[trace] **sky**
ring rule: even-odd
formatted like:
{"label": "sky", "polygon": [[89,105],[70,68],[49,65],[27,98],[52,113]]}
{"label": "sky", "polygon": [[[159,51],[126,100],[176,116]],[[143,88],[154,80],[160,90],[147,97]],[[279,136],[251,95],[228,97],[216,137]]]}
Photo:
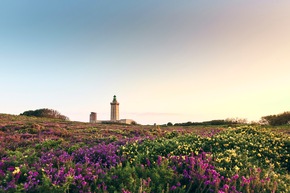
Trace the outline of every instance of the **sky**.
{"label": "sky", "polygon": [[27,110],[46,108],[54,109],[74,121],[88,122],[90,112],[96,112],[99,120],[110,120],[110,104],[115,94],[120,105],[120,118],[134,119],[137,123],[148,124],[180,123],[190,121],[195,122],[231,118],[245,118],[249,121],[257,121],[263,116],[282,113],[290,110],[290,0],[246,0],[242,1],[208,0],[177,1],[173,0],[148,0],[144,1],[128,0],[117,1],[109,0],[52,0],[48,1],[32,0],[15,1],[4,0],[0,1],[0,86],[1,92],[0,113],[19,114]]}

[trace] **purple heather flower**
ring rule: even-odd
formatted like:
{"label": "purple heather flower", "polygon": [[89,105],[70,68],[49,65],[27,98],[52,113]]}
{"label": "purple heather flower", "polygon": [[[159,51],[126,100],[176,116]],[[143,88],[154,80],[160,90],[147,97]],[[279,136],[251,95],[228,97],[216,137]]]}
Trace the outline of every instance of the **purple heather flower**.
{"label": "purple heather flower", "polygon": [[175,165],[171,167],[173,171],[176,171],[177,167]]}
{"label": "purple heather flower", "polygon": [[123,189],[122,188],[122,193],[132,193],[130,191]]}
{"label": "purple heather flower", "polygon": [[4,171],[0,169],[0,177],[2,176],[6,176],[5,175]]}
{"label": "purple heather flower", "polygon": [[12,172],[13,170],[14,172],[15,167],[11,166],[13,167],[8,167],[7,170]]}
{"label": "purple heather flower", "polygon": [[190,178],[190,177],[187,170],[185,168],[183,171],[183,176],[186,178]]}
{"label": "purple heather flower", "polygon": [[236,173],[231,179],[233,180],[231,181],[237,180],[239,177],[238,173],[237,175]]}
{"label": "purple heather flower", "polygon": [[231,189],[234,191],[236,191],[236,186],[231,186]]}
{"label": "purple heather flower", "polygon": [[242,184],[249,184],[251,180],[246,178],[243,176],[242,177]]}
{"label": "purple heather flower", "polygon": [[162,157],[159,155],[158,157],[157,164],[160,166],[161,165]]}
{"label": "purple heather flower", "polygon": [[87,185],[87,182],[83,181],[81,183],[83,187]]}
{"label": "purple heather flower", "polygon": [[149,159],[147,157],[146,159],[146,163],[149,168],[151,164]]}
{"label": "purple heather flower", "polygon": [[112,177],[113,181],[114,179],[118,179],[118,176],[117,175],[113,175]]}
{"label": "purple heather flower", "polygon": [[212,181],[209,180],[205,181],[204,185],[205,184],[206,185],[210,185],[212,183],[210,182]]}
{"label": "purple heather flower", "polygon": [[148,177],[146,182],[146,180],[143,180],[143,184],[146,186],[150,186],[149,185],[151,181],[151,179],[152,178]]}
{"label": "purple heather flower", "polygon": [[223,188],[226,190],[230,189],[229,188],[229,185],[228,184],[224,184]]}
{"label": "purple heather flower", "polygon": [[107,190],[107,187],[104,182],[102,184],[103,190]]}
{"label": "purple heather flower", "polygon": [[263,179],[259,181],[263,184],[265,183],[265,180]]}
{"label": "purple heather flower", "polygon": [[172,191],[174,191],[177,187],[173,185],[170,189]]}
{"label": "purple heather flower", "polygon": [[[195,161],[194,157],[190,157],[189,159],[190,165],[194,166],[193,165],[195,164]],[[187,156],[186,155],[186,157],[187,157]]]}
{"label": "purple heather flower", "polygon": [[205,164],[200,163],[202,164],[200,165],[203,170],[204,170],[208,167],[208,163],[203,163]]}

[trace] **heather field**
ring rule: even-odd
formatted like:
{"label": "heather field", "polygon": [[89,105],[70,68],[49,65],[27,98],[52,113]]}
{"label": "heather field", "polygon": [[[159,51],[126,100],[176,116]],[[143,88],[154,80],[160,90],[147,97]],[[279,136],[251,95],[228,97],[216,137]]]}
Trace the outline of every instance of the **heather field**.
{"label": "heather field", "polygon": [[248,125],[231,127],[227,126],[195,127],[169,127],[109,124],[94,124],[38,118],[0,114],[0,192],[19,192],[44,193],[48,192],[71,193],[79,192],[114,193],[165,193],[214,192],[218,193],[257,192],[290,192],[290,134],[290,127],[285,127],[265,128],[267,127]]}

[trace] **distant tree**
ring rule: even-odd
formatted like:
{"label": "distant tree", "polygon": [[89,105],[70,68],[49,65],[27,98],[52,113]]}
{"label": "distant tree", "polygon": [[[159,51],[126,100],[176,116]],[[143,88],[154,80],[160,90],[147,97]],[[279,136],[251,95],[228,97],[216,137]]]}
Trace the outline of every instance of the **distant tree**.
{"label": "distant tree", "polygon": [[132,121],[131,124],[132,125],[137,125],[137,122],[136,121]]}
{"label": "distant tree", "polygon": [[43,109],[32,110],[26,111],[19,115],[30,116],[39,117],[48,118],[64,120],[69,120],[69,118],[61,114],[57,111],[52,109],[43,108]]}
{"label": "distant tree", "polygon": [[236,118],[230,118],[223,120],[224,119],[219,120],[215,120],[199,122],[192,122],[188,121],[190,122],[180,123],[175,123],[174,126],[195,126],[200,125],[204,126],[215,125],[228,125],[243,124],[247,124],[247,120],[246,119]]}
{"label": "distant tree", "polygon": [[262,117],[260,122],[263,123],[270,124],[268,125],[275,126],[289,124],[290,122],[290,112],[288,112],[290,111],[286,112],[276,115],[270,115]]}
{"label": "distant tree", "polygon": [[247,119],[240,118],[236,117],[238,118],[228,118],[224,121],[228,124],[246,124],[248,122]]}
{"label": "distant tree", "polygon": [[227,124],[225,120],[212,120],[210,121],[202,122],[203,125],[223,125]]}
{"label": "distant tree", "polygon": [[173,126],[173,125],[170,121],[169,123],[168,121],[167,126]]}
{"label": "distant tree", "polygon": [[185,123],[184,122],[184,126],[189,126],[193,125],[193,123],[189,121]]}

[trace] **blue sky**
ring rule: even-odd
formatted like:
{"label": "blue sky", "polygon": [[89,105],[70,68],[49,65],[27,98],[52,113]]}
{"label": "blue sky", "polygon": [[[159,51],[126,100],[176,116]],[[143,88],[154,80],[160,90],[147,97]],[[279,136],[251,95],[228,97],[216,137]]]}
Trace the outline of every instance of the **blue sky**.
{"label": "blue sky", "polygon": [[88,121],[90,111],[98,112],[98,119],[108,120],[110,113],[110,102],[115,94],[120,104],[120,118],[131,118],[142,124],[194,121],[202,121],[235,117],[257,120],[262,116],[290,110],[290,78],[289,74],[290,68],[290,1],[259,1],[253,0],[239,1],[135,1],[131,0],[117,1],[78,1],[74,0],[66,1],[0,1],[0,85],[2,97],[0,101],[1,113],[19,114],[26,110],[42,108],[53,108],[75,121]]}

